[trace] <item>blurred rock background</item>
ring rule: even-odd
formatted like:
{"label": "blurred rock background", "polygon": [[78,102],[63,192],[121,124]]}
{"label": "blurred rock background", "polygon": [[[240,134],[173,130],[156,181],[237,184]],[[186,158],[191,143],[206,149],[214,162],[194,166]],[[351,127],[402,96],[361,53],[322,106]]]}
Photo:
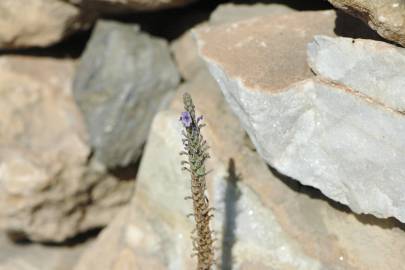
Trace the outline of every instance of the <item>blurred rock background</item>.
{"label": "blurred rock background", "polygon": [[194,222],[185,216],[192,211],[191,202],[183,200],[190,190],[188,175],[180,170],[181,130],[182,94],[188,91],[207,125],[203,132],[211,148],[208,167],[214,171],[208,175],[208,196],[216,209],[213,227],[217,234],[217,269],[304,269],[363,269],[403,269],[405,261],[405,160],[405,2],[398,0],[364,1],[356,0],[304,1],[124,0],[1,0],[0,8],[0,270],[82,270],[195,269],[190,236]]}

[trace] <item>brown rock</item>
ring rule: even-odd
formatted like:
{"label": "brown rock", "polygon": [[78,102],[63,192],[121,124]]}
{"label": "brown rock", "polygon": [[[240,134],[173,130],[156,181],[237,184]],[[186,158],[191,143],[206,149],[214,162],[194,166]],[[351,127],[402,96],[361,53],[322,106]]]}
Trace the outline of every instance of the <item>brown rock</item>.
{"label": "brown rock", "polygon": [[334,6],[343,10],[348,13],[353,15],[361,19],[369,25],[373,29],[377,31],[382,37],[395,42],[405,47],[405,3],[401,0],[329,0]]}
{"label": "brown rock", "polygon": [[65,1],[55,0],[2,0],[0,3],[0,48],[17,48],[38,46],[42,47],[54,44],[75,31],[88,27],[94,17],[88,11],[84,17],[79,8],[70,4]]}
{"label": "brown rock", "polygon": [[0,60],[0,181],[0,226],[16,236],[20,235],[36,241],[62,241],[79,233],[93,228],[105,225],[127,201],[131,193],[132,181],[121,182],[116,178],[108,175],[103,167],[95,163],[89,163],[90,149],[87,143],[87,135],[82,119],[74,102],[71,91],[71,84],[74,71],[74,63],[70,60],[55,60],[42,58],[2,56]]}

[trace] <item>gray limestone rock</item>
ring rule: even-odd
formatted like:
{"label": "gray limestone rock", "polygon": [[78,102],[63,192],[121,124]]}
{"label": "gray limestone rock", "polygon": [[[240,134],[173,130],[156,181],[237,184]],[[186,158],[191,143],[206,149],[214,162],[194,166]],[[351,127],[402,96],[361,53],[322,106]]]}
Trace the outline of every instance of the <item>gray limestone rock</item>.
{"label": "gray limestone rock", "polygon": [[333,38],[325,36],[316,36],[312,42],[308,44],[308,61],[311,68],[316,74],[336,83],[345,85],[353,90],[366,95],[379,102],[395,110],[405,112],[405,49],[382,42],[362,39],[338,38]]}
{"label": "gray limestone rock", "polygon": [[90,135],[91,145],[94,149],[95,158],[109,167],[124,166],[138,159],[147,136],[152,118],[161,105],[166,102],[179,82],[179,75],[175,66],[172,61],[167,43],[161,39],[152,37],[140,31],[138,26],[106,21],[100,21],[97,25],[84,53],[78,68],[74,84],[74,95],[84,115]]}
{"label": "gray limestone rock", "polygon": [[[317,38],[309,47],[311,61],[318,76],[312,74],[306,62],[306,44],[316,34],[327,34],[329,17],[327,12],[312,12],[291,16],[279,16],[272,21],[263,17],[231,24],[202,29],[196,34],[201,54],[208,64],[211,73],[219,84],[225,96],[263,158],[282,173],[292,177],[304,184],[319,188],[327,197],[347,205],[357,213],[367,213],[384,218],[393,216],[405,222],[405,201],[403,196],[405,189],[405,158],[403,154],[405,147],[405,115],[396,109],[402,107],[404,95],[398,88],[403,84],[401,69],[395,70],[392,65],[403,66],[403,51],[394,46],[379,42],[355,41],[343,39],[334,41],[326,38]],[[376,84],[375,88],[367,89],[370,82],[362,83],[367,78]],[[289,35],[283,35],[286,26],[289,30]],[[363,68],[352,69],[352,65],[359,65]],[[397,78],[387,83],[386,78]],[[274,28],[277,21],[283,23]],[[347,59],[356,54],[352,61]],[[363,46],[360,53],[358,46]],[[335,76],[335,81],[328,79]]]}

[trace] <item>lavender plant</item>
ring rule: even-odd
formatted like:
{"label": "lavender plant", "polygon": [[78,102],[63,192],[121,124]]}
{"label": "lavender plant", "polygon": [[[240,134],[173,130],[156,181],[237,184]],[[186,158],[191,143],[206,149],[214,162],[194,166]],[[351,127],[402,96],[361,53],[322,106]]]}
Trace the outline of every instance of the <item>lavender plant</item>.
{"label": "lavender plant", "polygon": [[193,200],[193,214],[196,227],[192,234],[193,248],[198,259],[197,270],[210,270],[214,262],[214,250],[213,243],[214,241],[210,227],[210,219],[214,216],[211,214],[212,208],[209,207],[209,202],[206,194],[206,182],[205,177],[207,174],[204,162],[210,157],[207,151],[209,148],[200,131],[205,124],[202,124],[202,115],[196,118],[194,105],[191,96],[186,92],[183,97],[185,112],[182,112],[180,119],[184,128],[183,132],[182,130],[184,150],[179,154],[188,156],[188,160],[182,161],[182,169],[190,172],[191,178],[191,195],[185,198]]}

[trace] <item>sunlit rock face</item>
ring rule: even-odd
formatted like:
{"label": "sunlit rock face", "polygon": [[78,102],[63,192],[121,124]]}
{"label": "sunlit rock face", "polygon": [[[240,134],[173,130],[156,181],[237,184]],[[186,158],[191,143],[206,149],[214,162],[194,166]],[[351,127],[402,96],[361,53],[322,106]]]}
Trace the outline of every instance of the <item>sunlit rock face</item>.
{"label": "sunlit rock face", "polygon": [[[346,39],[312,38],[320,34],[332,36],[335,23],[334,12],[326,11],[284,15],[273,19],[262,17],[216,27],[209,27],[195,32],[201,54],[207,63],[210,71],[220,86],[226,98],[263,158],[282,173],[292,177],[304,184],[318,188],[329,198],[347,205],[355,212],[372,214],[378,217],[395,217],[405,222],[405,202],[403,198],[405,187],[405,170],[403,166],[405,159],[402,153],[405,148],[405,116],[401,112],[405,95],[403,91],[404,74],[399,67],[404,65],[404,50],[382,42]],[[312,72],[307,62],[307,43],[311,41],[308,52],[309,60],[316,74]]]}
{"label": "sunlit rock face", "polygon": [[73,99],[71,85],[76,64],[71,60],[52,59],[44,57],[2,56],[0,60],[0,200],[0,228],[17,236],[36,241],[61,242],[89,229],[106,225],[132,194],[133,181],[122,181],[108,173],[102,165],[90,159],[91,150],[88,141],[88,135],[81,115]]}
{"label": "sunlit rock face", "polygon": [[211,158],[206,166],[214,171],[207,176],[208,194],[211,206],[217,208],[212,226],[217,233],[217,261],[225,267],[247,270],[256,269],[303,269],[307,270],[320,269],[395,269],[402,266],[405,247],[404,234],[396,220],[379,220],[370,215],[364,216],[355,215],[345,207],[330,201],[315,189],[299,185],[296,181],[272,173],[268,166],[252,147],[239,121],[223,98],[216,84],[206,71],[201,71],[194,79],[181,86],[170,110],[160,112],[154,120],[140,167],[135,194],[131,203],[107,228],[81,258],[75,270],[98,269],[102,270],[141,269],[155,269],[188,270],[196,267],[196,259],[190,257],[192,250],[190,235],[194,225],[192,219],[185,216],[192,212],[192,202],[183,198],[190,194],[190,176],[181,170],[179,152],[182,148],[180,114],[183,110],[182,93],[187,90],[193,98],[198,114],[202,114],[207,125],[203,130],[203,135],[211,147],[209,151]]}
{"label": "sunlit rock face", "polygon": [[89,28],[95,17],[93,13],[88,10],[84,13],[79,7],[60,0],[2,0],[0,3],[0,49],[10,49],[32,47],[45,47],[58,42],[76,31]]}

